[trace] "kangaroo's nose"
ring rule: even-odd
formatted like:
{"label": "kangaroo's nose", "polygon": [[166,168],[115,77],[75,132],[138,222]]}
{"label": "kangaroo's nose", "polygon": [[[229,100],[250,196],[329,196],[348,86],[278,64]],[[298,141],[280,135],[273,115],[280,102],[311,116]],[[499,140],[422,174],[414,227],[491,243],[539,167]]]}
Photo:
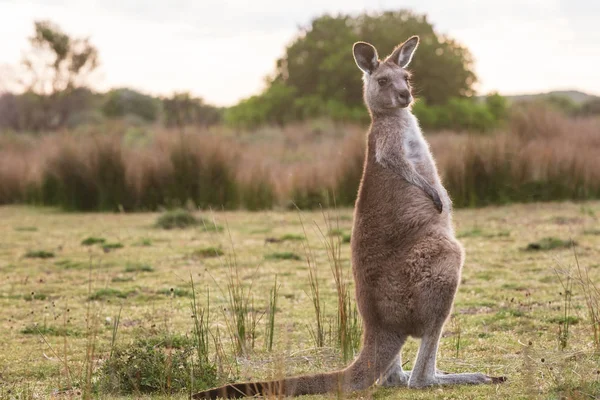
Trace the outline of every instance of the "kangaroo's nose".
{"label": "kangaroo's nose", "polygon": [[398,95],[399,99],[405,102],[408,102],[410,99],[410,92],[407,90],[402,90],[404,91],[400,91]]}

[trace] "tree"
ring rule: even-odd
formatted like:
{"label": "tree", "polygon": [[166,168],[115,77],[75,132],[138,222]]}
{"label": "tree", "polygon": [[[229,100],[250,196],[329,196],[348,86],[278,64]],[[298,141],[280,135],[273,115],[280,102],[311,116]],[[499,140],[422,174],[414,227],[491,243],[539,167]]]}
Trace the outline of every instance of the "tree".
{"label": "tree", "polygon": [[[25,93],[40,107],[38,112],[42,116],[26,128],[35,130],[57,128],[63,126],[72,114],[86,107],[86,103],[80,94],[87,92],[78,89],[84,88],[90,75],[98,66],[98,51],[90,42],[88,38],[73,38],[66,34],[56,25],[49,21],[35,21],[34,26],[35,30],[33,36],[29,38],[31,48],[24,58],[22,63],[24,68],[23,75],[20,81]],[[77,101],[73,101],[73,96],[79,96]]]}
{"label": "tree", "polygon": [[363,105],[361,76],[353,62],[351,50],[354,42],[361,40],[374,44],[380,53],[381,58],[392,52],[393,48],[407,38],[415,34],[420,36],[420,46],[409,68],[414,71],[412,82],[417,96],[424,99],[428,105],[436,106],[443,104],[456,97],[468,97],[474,94],[473,85],[477,80],[472,68],[472,56],[466,48],[451,38],[437,33],[424,15],[415,14],[406,10],[373,14],[322,16],[313,20],[309,26],[302,28],[297,37],[286,49],[285,54],[277,61],[274,75],[263,94],[244,101],[240,105],[245,110],[234,110],[233,115],[250,115],[254,118],[262,113],[251,113],[248,107],[254,105],[261,106],[265,112],[264,97],[271,97],[274,86],[278,93],[293,93],[293,96],[282,97],[272,113],[265,113],[265,120],[257,122],[280,122],[282,116],[280,110],[293,110],[293,115],[300,118],[308,116],[334,114],[342,119],[364,120],[366,115]]}
{"label": "tree", "polygon": [[105,96],[105,100],[102,106],[102,111],[105,116],[111,118],[123,117],[127,115],[134,115],[147,122],[152,122],[157,119],[159,110],[159,101],[153,97],[127,88],[119,88],[109,91]]}
{"label": "tree", "polygon": [[474,95],[472,87],[476,80],[472,67],[472,57],[467,49],[449,37],[437,34],[425,16],[404,10],[373,14],[363,14],[356,16],[341,15],[334,17],[326,15],[313,20],[311,26],[303,30],[296,40],[286,49],[286,53],[277,63],[276,77],[287,84],[295,88],[300,96],[319,94],[322,98],[338,100],[350,106],[362,105],[361,78],[352,60],[351,49],[354,42],[361,40],[369,42],[376,46],[382,58],[389,54],[400,42],[413,35],[420,35],[420,49],[416,53],[410,67],[414,72],[413,80],[417,94],[426,100],[428,104],[434,105],[446,103],[450,98]]}
{"label": "tree", "polygon": [[221,109],[204,103],[202,99],[193,97],[188,93],[175,93],[170,97],[162,99],[163,109],[166,127],[177,127],[181,128],[187,125],[193,125],[207,127],[215,124],[221,121],[222,113]]}

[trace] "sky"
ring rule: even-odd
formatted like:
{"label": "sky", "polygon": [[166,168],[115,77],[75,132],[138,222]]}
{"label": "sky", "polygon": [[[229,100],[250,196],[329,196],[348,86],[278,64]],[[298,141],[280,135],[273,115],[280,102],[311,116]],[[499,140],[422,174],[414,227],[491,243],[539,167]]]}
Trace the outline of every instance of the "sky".
{"label": "sky", "polygon": [[[189,91],[213,104],[226,106],[260,92],[264,87],[264,78],[274,71],[275,62],[297,35],[298,27],[309,25],[311,19],[324,13],[353,13],[405,8],[427,15],[437,32],[449,35],[467,46],[472,52],[479,81],[477,89],[480,94],[496,90],[505,95],[573,89],[600,95],[600,0],[592,0],[324,0],[283,1],[279,0],[45,0],[0,0],[0,84],[8,80],[10,70],[18,66],[32,33],[34,20],[48,19],[56,23],[67,33],[76,37],[88,37],[99,50],[101,65],[94,77],[94,87],[100,90],[125,86],[156,95],[167,95],[177,91]],[[349,48],[349,63],[353,61]]]}

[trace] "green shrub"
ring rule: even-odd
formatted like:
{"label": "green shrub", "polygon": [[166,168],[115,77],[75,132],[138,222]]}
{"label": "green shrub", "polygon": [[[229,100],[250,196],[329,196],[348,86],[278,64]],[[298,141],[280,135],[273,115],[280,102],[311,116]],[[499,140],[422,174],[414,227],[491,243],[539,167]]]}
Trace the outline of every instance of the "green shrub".
{"label": "green shrub", "polygon": [[158,118],[159,104],[158,100],[152,97],[130,89],[124,88],[120,89],[114,89],[107,93],[102,109],[103,114],[110,118],[123,117],[129,114],[137,116],[148,122],[154,121]]}
{"label": "green shrub", "polygon": [[118,138],[112,138],[108,137],[95,141],[95,148],[92,152],[91,157],[91,168],[93,176],[92,178],[97,187],[98,196],[96,209],[102,211],[108,211],[131,210],[134,205],[134,200],[132,192],[126,181],[126,168],[122,153],[121,146]]}
{"label": "green shrub", "polygon": [[155,224],[155,226],[159,228],[168,230],[173,229],[182,229],[196,226],[200,223],[193,214],[186,210],[182,209],[175,209],[177,210],[168,211],[159,216]]}
{"label": "green shrub", "polygon": [[260,173],[256,172],[253,173],[251,178],[244,182],[240,182],[240,201],[242,206],[246,209],[252,211],[272,209],[276,199],[275,188],[269,176],[266,171],[260,171]]}
{"label": "green shrub", "polygon": [[196,360],[195,351],[192,343],[178,339],[171,342],[172,347],[167,348],[167,342],[161,338],[159,344],[155,340],[145,339],[139,340],[127,346],[119,346],[114,349],[112,356],[101,366],[99,384],[101,392],[122,395],[127,395],[143,393],[158,393],[167,394],[196,392],[214,386],[217,381],[217,371],[214,365],[207,365]]}

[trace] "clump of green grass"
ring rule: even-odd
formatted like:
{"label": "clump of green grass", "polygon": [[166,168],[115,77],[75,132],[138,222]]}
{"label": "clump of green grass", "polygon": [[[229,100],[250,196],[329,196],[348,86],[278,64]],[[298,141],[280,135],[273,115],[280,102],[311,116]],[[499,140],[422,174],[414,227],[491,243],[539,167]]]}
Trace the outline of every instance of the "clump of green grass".
{"label": "clump of green grass", "polygon": [[106,239],[98,237],[93,237],[91,236],[87,238],[83,240],[82,239],[81,245],[84,246],[91,246],[97,244],[105,244],[106,240]]}
{"label": "clump of green grass", "polygon": [[47,299],[47,295],[43,293],[38,293],[32,292],[29,294],[27,294],[22,297],[27,301],[38,300],[45,300]]}
{"label": "clump of green grass", "polygon": [[31,335],[57,336],[79,336],[82,334],[80,332],[69,328],[63,327],[48,326],[46,325],[41,326],[36,324],[31,324],[33,325],[28,325],[20,331],[22,334]]}
{"label": "clump of green grass", "polygon": [[194,257],[201,258],[208,258],[219,257],[224,255],[224,253],[222,249],[217,247],[205,247],[207,248],[203,248],[195,250],[192,254]]}
{"label": "clump of green grass", "polygon": [[343,230],[339,228],[333,228],[328,231],[328,236],[333,237],[337,236],[342,237],[344,234],[344,230]]}
{"label": "clump of green grass", "polygon": [[111,281],[115,283],[130,282],[134,280],[135,279],[131,276],[116,276],[112,278]]}
{"label": "clump of green grass", "polygon": [[192,297],[192,295],[190,291],[186,289],[178,288],[170,288],[168,289],[163,289],[158,291],[157,293],[163,295],[177,297]]}
{"label": "clump of green grass", "polygon": [[143,238],[138,242],[135,244],[138,246],[147,247],[152,246],[152,240],[148,238]]}
{"label": "clump of green grass", "polygon": [[155,227],[168,230],[173,229],[182,229],[191,227],[196,226],[200,224],[200,222],[193,214],[186,210],[182,209],[178,209],[174,210],[168,211],[159,216],[155,223]]}
{"label": "clump of green grass", "polygon": [[28,258],[38,258],[43,259],[52,258],[56,255],[52,252],[51,252],[43,250],[31,250],[26,252],[25,257]]}
{"label": "clump of green grass", "polygon": [[270,260],[301,260],[300,256],[292,252],[276,252],[269,254],[265,255],[265,259]]}
{"label": "clump of green grass", "polygon": [[16,231],[27,232],[34,232],[38,231],[38,228],[33,226],[20,226],[18,227],[14,227],[15,232]]}
{"label": "clump of green grass", "polygon": [[176,349],[183,349],[188,348],[194,346],[194,339],[186,335],[176,334],[160,334],[154,336],[146,337],[138,339],[139,343],[143,345],[149,345],[154,347],[158,347]]}
{"label": "clump of green grass", "polygon": [[277,308],[277,302],[278,294],[280,287],[277,283],[277,276],[276,274],[273,287],[270,291],[269,300],[269,304],[267,310],[266,328],[265,335],[265,347],[267,351],[272,351],[273,344],[275,333],[275,316]]}
{"label": "clump of green grass", "polygon": [[537,251],[546,250],[559,249],[570,248],[571,246],[575,246],[578,244],[574,241],[568,240],[564,240],[552,237],[547,237],[535,242],[529,243],[525,250],[528,251]]}
{"label": "clump of green grass", "polygon": [[482,237],[486,238],[505,237],[509,237],[511,232],[507,231],[491,232],[486,232],[479,228],[474,228],[469,230],[463,231],[457,234],[457,238],[463,238]]}
{"label": "clump of green grass", "polygon": [[87,268],[89,264],[87,262],[73,261],[69,259],[63,259],[65,260],[60,260],[55,262],[54,265],[61,267],[67,270],[79,269],[83,269]]}
{"label": "clump of green grass", "polygon": [[111,288],[104,288],[98,290],[87,298],[90,300],[108,300],[112,298],[122,298],[120,299],[127,298],[132,292],[130,291],[126,292]]}
{"label": "clump of green grass", "polygon": [[103,246],[103,250],[107,252],[109,251],[123,248],[124,246],[122,243],[118,242],[113,242],[115,243],[105,243]]}
{"label": "clump of green grass", "polygon": [[548,321],[549,323],[563,325],[567,324],[570,325],[574,325],[578,324],[580,320],[579,317],[571,315],[567,315],[569,316],[563,316],[550,318]]}
{"label": "clump of green grass", "polygon": [[474,228],[469,230],[463,231],[457,234],[457,238],[461,238],[478,237],[482,236],[483,232],[480,228]]}
{"label": "clump of green grass", "polygon": [[155,269],[150,265],[149,264],[139,263],[127,263],[124,272],[128,273],[139,272],[154,272]]}
{"label": "clump of green grass", "polygon": [[284,234],[278,239],[281,241],[301,241],[305,239],[306,238],[302,235],[296,234]]}
{"label": "clump of green grass", "polygon": [[187,392],[188,393],[203,390],[216,384],[217,376],[216,367],[200,363],[196,359],[193,343],[177,339],[176,346],[171,347],[165,352],[165,346],[157,345],[156,340],[139,339],[131,344],[115,347],[110,358],[103,365],[100,370],[100,392],[127,395],[145,393],[154,393],[171,394]]}
{"label": "clump of green grass", "polygon": [[349,233],[344,233],[342,236],[342,243],[350,243],[351,241],[351,234]]}

